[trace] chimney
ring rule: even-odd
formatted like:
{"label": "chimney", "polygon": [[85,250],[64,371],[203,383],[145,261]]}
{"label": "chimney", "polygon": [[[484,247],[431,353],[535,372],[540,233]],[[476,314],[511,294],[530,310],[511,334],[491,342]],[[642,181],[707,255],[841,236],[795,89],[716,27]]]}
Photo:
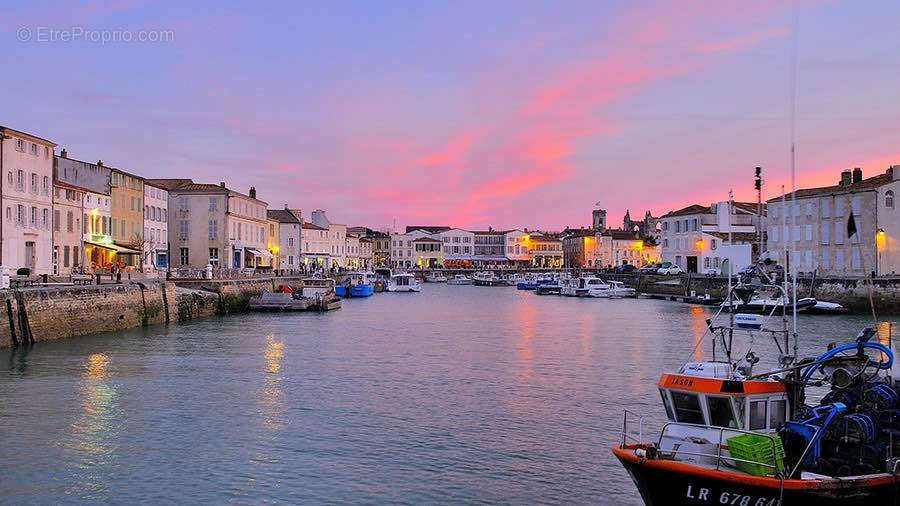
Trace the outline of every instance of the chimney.
{"label": "chimney", "polygon": [[851,171],[848,169],[841,172],[841,177],[839,182],[839,186],[846,186],[850,184],[852,180],[852,176]]}
{"label": "chimney", "polygon": [[863,178],[862,176],[862,172],[861,168],[858,167],[853,169],[852,176],[852,182],[855,184],[861,182]]}
{"label": "chimney", "polygon": [[256,191],[255,187],[251,186],[249,190],[249,197],[255,199],[256,197]]}
{"label": "chimney", "polygon": [[103,167],[103,163],[102,160],[98,160],[97,164],[95,164],[99,167]]}
{"label": "chimney", "polygon": [[289,211],[290,210],[288,204],[285,203],[284,205],[284,209],[285,211]]}
{"label": "chimney", "polygon": [[67,158],[67,150],[64,148],[63,148],[60,153],[60,156],[64,158]]}
{"label": "chimney", "polygon": [[221,188],[225,188],[225,182],[220,182],[219,185]]}

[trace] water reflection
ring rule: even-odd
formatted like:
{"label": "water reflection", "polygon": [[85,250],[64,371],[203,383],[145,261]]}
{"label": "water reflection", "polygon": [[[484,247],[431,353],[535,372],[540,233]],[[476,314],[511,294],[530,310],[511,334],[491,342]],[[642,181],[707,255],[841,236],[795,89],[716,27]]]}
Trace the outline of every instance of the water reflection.
{"label": "water reflection", "polygon": [[284,379],[281,373],[285,344],[283,339],[276,339],[274,335],[267,335],[264,356],[264,368],[266,373],[263,379],[263,383],[258,400],[258,413],[261,417],[263,427],[270,431],[278,431],[284,428],[284,421],[283,416],[285,409],[283,400],[284,394],[282,386]]}
{"label": "water reflection", "polygon": [[710,317],[707,312],[702,306],[692,305],[690,308],[690,326],[693,336],[693,340],[694,346],[692,356],[692,360],[697,361],[703,360],[704,355],[702,342],[707,332],[707,325],[706,320]]}
{"label": "water reflection", "polygon": [[117,457],[117,447],[116,440],[123,422],[118,412],[118,388],[109,382],[110,374],[110,359],[105,353],[94,353],[88,356],[83,368],[84,372],[79,391],[81,403],[81,412],[77,420],[69,426],[71,439],[66,446],[66,450],[73,454],[76,480],[66,492],[70,494],[76,494],[84,498],[98,498],[97,493],[107,490],[104,480]]}
{"label": "water reflection", "polygon": [[28,356],[33,348],[33,345],[23,345],[9,350],[8,368],[11,373],[15,374],[22,375],[27,371],[28,365]]}
{"label": "water reflection", "polygon": [[534,306],[534,301],[529,298],[520,302],[517,306],[516,316],[519,323],[520,338],[516,345],[517,349],[517,354],[521,370],[519,374],[519,378],[525,380],[530,379],[533,368],[533,361],[535,356],[533,340],[535,336],[536,310]]}

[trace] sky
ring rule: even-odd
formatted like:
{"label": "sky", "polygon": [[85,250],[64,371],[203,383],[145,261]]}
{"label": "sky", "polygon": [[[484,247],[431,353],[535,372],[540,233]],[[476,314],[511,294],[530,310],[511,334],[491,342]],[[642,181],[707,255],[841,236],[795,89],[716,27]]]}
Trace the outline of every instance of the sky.
{"label": "sky", "polygon": [[790,181],[791,117],[794,125],[798,187],[835,184],[842,168],[861,167],[867,178],[900,161],[900,36],[896,30],[900,1],[645,1],[639,0],[485,1],[198,2],[5,0],[0,21],[0,60],[4,68],[0,97],[0,124],[50,139],[77,159],[103,162],[146,177],[190,177],[199,182],[224,182],[239,192],[254,186],[271,208],[325,209],[331,221],[380,229],[417,225],[558,230],[589,225],[592,210],[599,203],[615,227],[628,208],[633,218],[726,199],[731,189],[738,199],[755,201],[753,167],[763,166],[766,198],[777,196]]}

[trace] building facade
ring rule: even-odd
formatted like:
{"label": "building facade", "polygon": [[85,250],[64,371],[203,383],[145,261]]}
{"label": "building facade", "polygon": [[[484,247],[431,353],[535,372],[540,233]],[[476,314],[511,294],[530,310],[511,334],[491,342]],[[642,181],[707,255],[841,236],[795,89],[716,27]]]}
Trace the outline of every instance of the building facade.
{"label": "building facade", "polygon": [[168,190],[145,182],[144,187],[144,213],[143,224],[144,228],[142,246],[143,269],[150,272],[168,270],[169,261],[168,240]]}
{"label": "building facade", "polygon": [[597,237],[600,232],[592,229],[569,229],[564,232],[562,236],[563,251],[564,259],[564,267],[571,268],[593,268],[596,259]]}
{"label": "building facade", "polygon": [[328,229],[309,222],[302,222],[302,259],[304,267],[308,272],[313,272],[328,269],[330,265],[330,242],[328,236]]}
{"label": "building facade", "polygon": [[270,268],[273,255],[267,251],[268,237],[266,223],[267,203],[256,198],[255,188],[251,188],[247,195],[227,188],[224,182],[218,184],[196,183],[189,179],[153,179],[149,183],[168,191],[168,219],[169,247],[171,253],[170,268],[182,268],[205,269],[208,264],[217,269],[232,269],[237,270]]}
{"label": "building facade", "polygon": [[[795,200],[789,195],[768,201],[769,208],[767,254],[792,271],[842,277],[864,277],[872,275],[893,275],[899,272],[897,238],[900,233],[896,211],[895,196],[900,189],[900,175],[894,166],[885,172],[865,179],[860,168],[843,171],[837,184],[833,186],[797,190]],[[847,227],[852,213],[856,233],[850,235]]]}
{"label": "building facade", "polygon": [[100,162],[96,164],[69,158],[67,150],[63,149],[58,156],[54,156],[54,182],[82,189],[82,240],[83,248],[82,271],[91,272],[101,269],[109,271],[116,259],[117,248],[111,238],[111,170]]}
{"label": "building facade", "polygon": [[53,161],[53,152],[56,144],[48,140],[20,131],[0,126],[0,172],[3,182],[0,204],[4,212],[0,230],[0,265],[11,267],[14,271],[20,268],[28,268],[31,274],[51,274],[53,241],[51,228]]}
{"label": "building facade", "polygon": [[533,258],[531,248],[530,234],[526,231],[516,229],[505,231],[504,235],[505,247],[505,253],[509,266],[522,267],[531,267]]}
{"label": "building facade", "polygon": [[[720,270],[723,259],[722,253],[718,249],[722,239],[716,233],[748,234],[756,235],[761,222],[757,212],[757,203],[723,201],[706,206],[693,205],[668,213],[660,218],[662,226],[660,237],[662,261],[672,262],[686,272],[702,273],[706,271],[713,272],[717,263]],[[738,269],[744,267],[735,265],[736,257],[731,267]],[[746,245],[752,250],[754,245]],[[755,259],[751,256],[751,263]]]}
{"label": "building facade", "polygon": [[82,222],[84,214],[83,203],[85,193],[83,189],[63,182],[55,181],[53,187],[53,216],[52,233],[53,239],[52,264],[52,274],[65,276],[81,272],[83,267],[83,229]]}
{"label": "building facade", "polygon": [[442,243],[442,251],[444,259],[443,266],[447,267],[462,268],[468,268],[473,266],[476,259],[474,252],[474,239],[475,235],[473,232],[457,228],[453,228],[441,232],[440,236]]}
{"label": "building facade", "polygon": [[595,236],[596,244],[594,251],[594,260],[592,265],[599,268],[614,267],[624,265],[633,265],[639,267],[644,264],[644,239],[637,233],[632,231],[616,230],[607,230]]}
{"label": "building facade", "polygon": [[268,249],[275,257],[273,268],[293,273],[301,270],[302,260],[302,234],[301,219],[302,215],[299,210],[291,210],[287,206],[280,210],[276,209],[267,211],[270,229]]}
{"label": "building facade", "polygon": [[563,242],[557,235],[538,232],[534,232],[530,234],[530,246],[532,257],[532,263],[533,267],[542,268],[561,268],[563,263]]}
{"label": "building facade", "polygon": [[369,271],[374,268],[374,255],[376,238],[368,236],[359,237],[360,248],[359,255],[359,265],[361,270]]}
{"label": "building facade", "polygon": [[[142,178],[115,168],[110,168],[111,172],[110,194],[111,210],[111,235],[114,243],[117,247],[116,260],[119,265],[131,268],[137,268],[142,267],[144,244],[143,224],[144,212],[143,206],[144,182]],[[97,163],[102,166],[102,161]]]}

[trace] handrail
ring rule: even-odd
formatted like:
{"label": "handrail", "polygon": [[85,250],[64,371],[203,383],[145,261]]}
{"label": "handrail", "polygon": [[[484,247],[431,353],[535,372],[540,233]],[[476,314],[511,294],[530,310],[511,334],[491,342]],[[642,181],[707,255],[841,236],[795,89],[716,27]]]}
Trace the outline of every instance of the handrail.
{"label": "handrail", "polygon": [[[715,455],[682,451],[678,449],[674,449],[674,454],[682,453],[688,455],[712,457],[716,458],[716,470],[719,470],[720,465],[725,459],[721,454],[723,436],[725,431],[734,432],[742,434],[761,435],[760,432],[751,431],[740,429],[714,426],[681,422],[667,422],[662,428],[656,447],[662,448],[662,439],[665,437],[667,429],[671,426],[700,428],[710,430],[719,430],[719,441]],[[729,456],[726,460],[758,464],[768,468],[774,469],[777,476],[782,474],[777,468],[777,457],[776,464],[769,464],[761,462],[747,460]],[[768,437],[770,443],[772,447],[773,456],[776,456],[776,446],[773,438]]]}
{"label": "handrail", "polygon": [[[643,443],[643,416],[629,410],[625,409],[624,412],[622,434],[623,438],[622,443],[622,448],[626,445],[628,440],[630,440],[639,443]],[[636,439],[628,434],[628,417],[629,413],[638,419],[638,438]]]}

